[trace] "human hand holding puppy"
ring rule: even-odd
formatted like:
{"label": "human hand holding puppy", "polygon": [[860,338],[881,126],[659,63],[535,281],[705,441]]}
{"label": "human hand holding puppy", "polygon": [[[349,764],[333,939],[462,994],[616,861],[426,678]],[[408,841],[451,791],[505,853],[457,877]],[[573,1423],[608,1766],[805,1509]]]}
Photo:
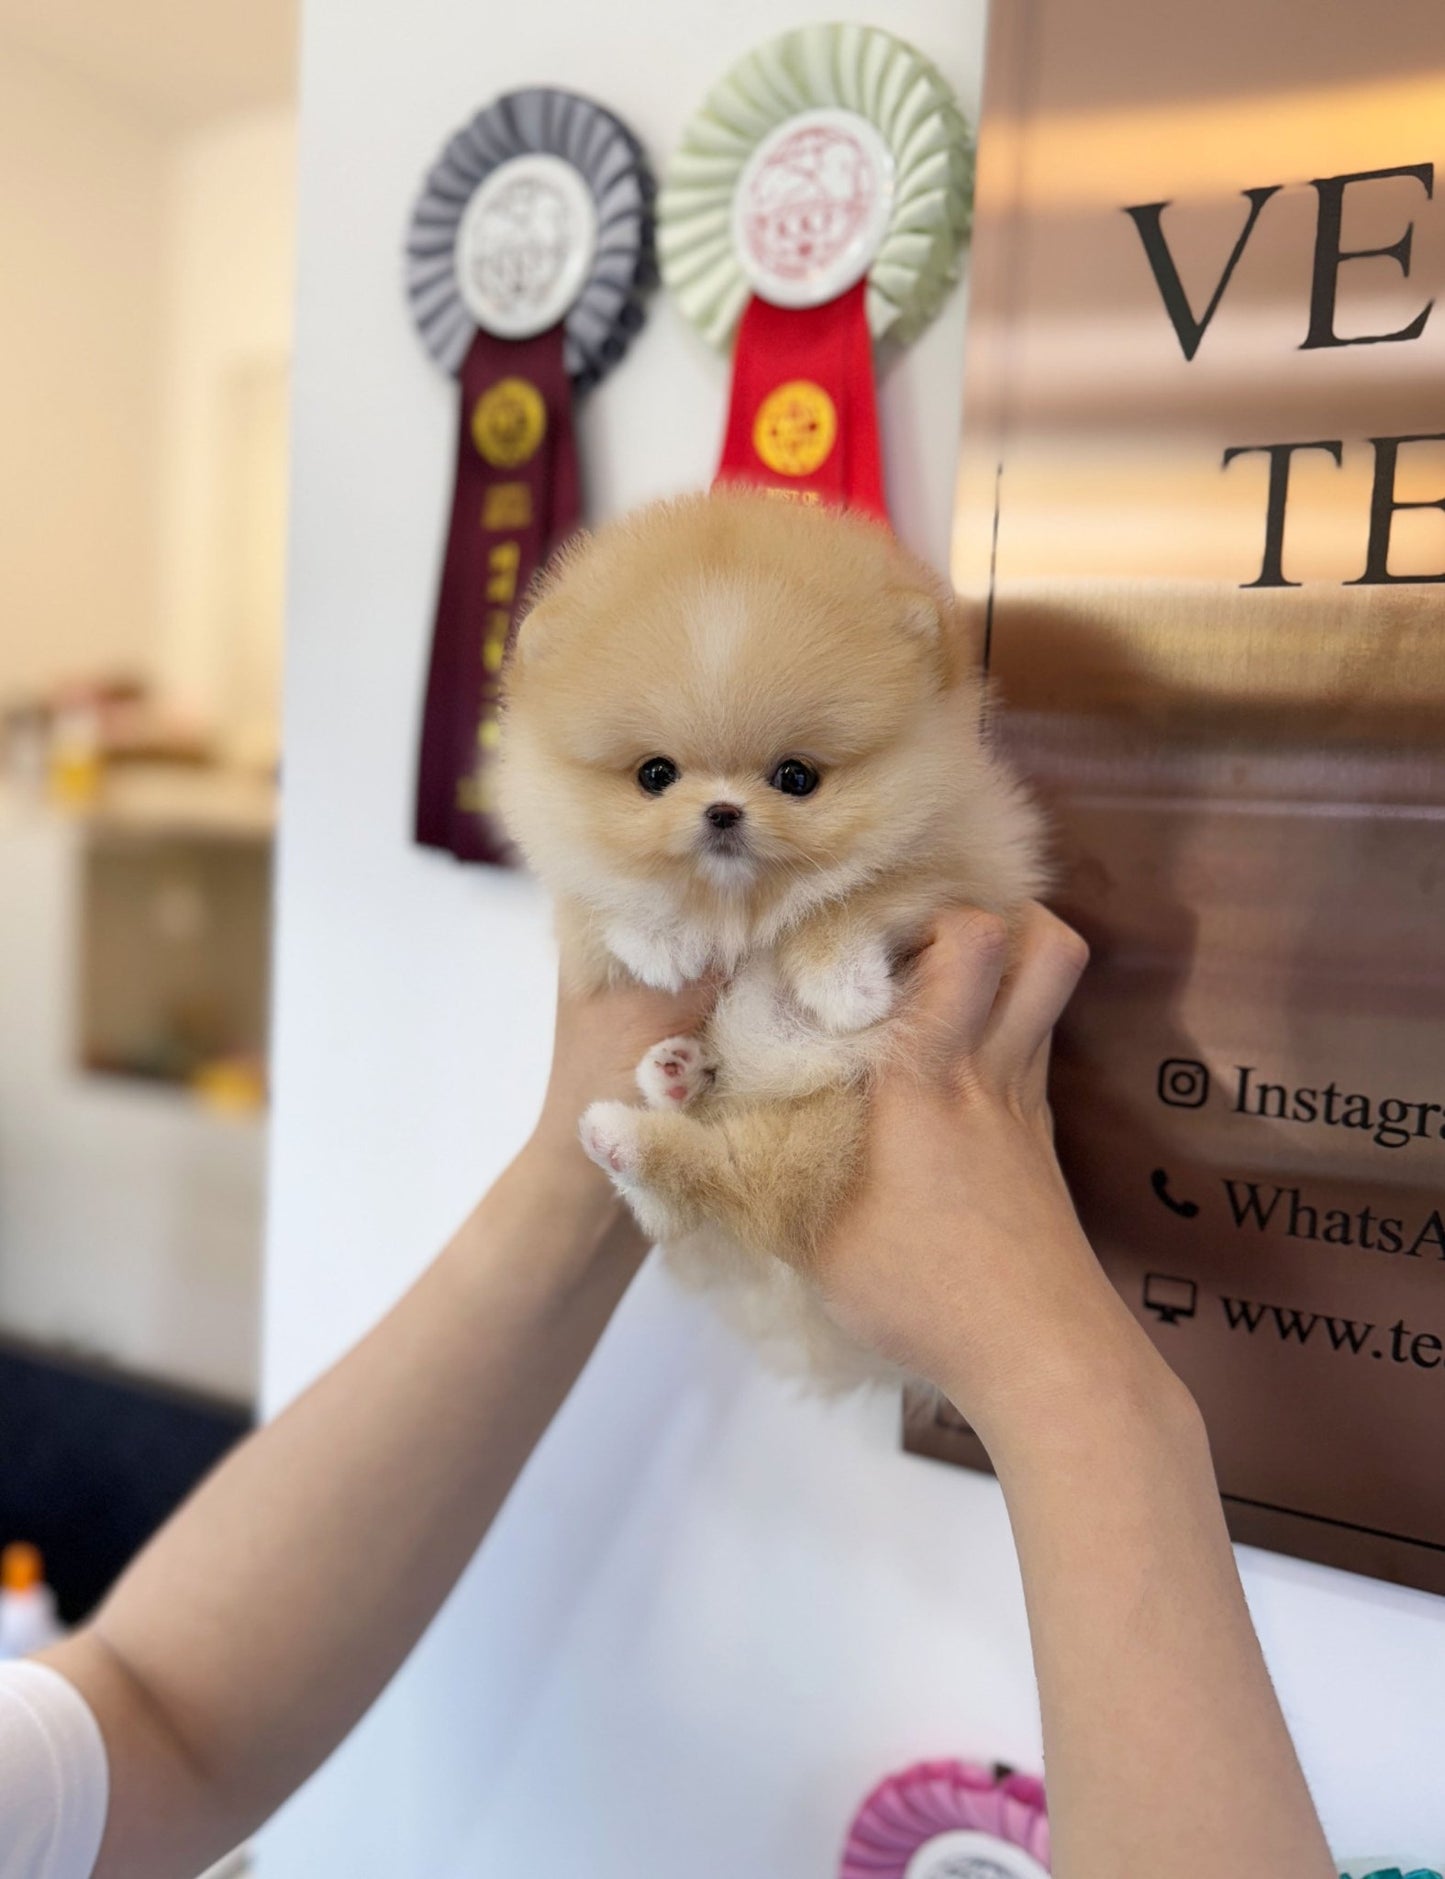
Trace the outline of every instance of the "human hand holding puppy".
{"label": "human hand holding puppy", "polygon": [[[1079,1398],[1125,1381],[1141,1390],[1179,1388],[1108,1282],[1080,1226],[1055,1155],[1046,1088],[1051,1035],[1088,957],[1080,936],[1035,902],[1014,925],[978,909],[957,909],[940,916],[915,959],[899,1025],[906,1042],[872,1081],[858,1190],[822,1239],[807,1275],[849,1337],[937,1385],[962,1409],[992,1449],[1027,1440],[1032,1424],[1069,1414]],[[541,1185],[554,1194],[575,1177],[606,1206],[613,1190],[576,1151],[577,1118],[594,1098],[618,1100],[667,1055],[657,1038],[684,1051],[711,1008],[717,987],[705,980],[672,995],[628,982],[590,992],[560,989],[552,1074],[541,1116],[521,1161],[541,1167]]]}
{"label": "human hand holding puppy", "polygon": [[1002,1449],[1026,1422],[1066,1414],[1079,1394],[1126,1377],[1164,1385],[1173,1379],[1105,1277],[1082,1231],[1056,1158],[1046,1090],[1051,1034],[1083,970],[1088,950],[1077,934],[1037,903],[1030,903],[1012,930],[999,916],[966,908],[940,916],[913,968],[914,981],[899,1023],[908,1046],[890,1056],[872,1083],[861,1181],[819,1248],[811,1274],[847,1332],[937,1385],[959,1406],[992,1449]]}
{"label": "human hand holding puppy", "polygon": [[[871,1084],[860,1180],[846,1208],[833,1218],[806,1274],[850,1338],[936,1384],[967,1416],[994,1451],[1029,1442],[1032,1426],[1074,1413],[1078,1399],[1116,1388],[1183,1393],[1104,1275],[1080,1226],[1055,1155],[1046,1088],[1051,1035],[1088,957],[1080,936],[1036,902],[1014,924],[975,908],[941,914],[916,957],[899,1023],[905,1046],[892,1054]],[[529,1155],[550,1162],[547,1184],[555,1189],[562,1166],[583,1167],[575,1148],[576,1119],[591,1098],[620,1099],[674,1048],[684,1052],[711,1007],[716,987],[704,981],[671,995],[626,982],[595,992],[561,989],[552,1080]]]}

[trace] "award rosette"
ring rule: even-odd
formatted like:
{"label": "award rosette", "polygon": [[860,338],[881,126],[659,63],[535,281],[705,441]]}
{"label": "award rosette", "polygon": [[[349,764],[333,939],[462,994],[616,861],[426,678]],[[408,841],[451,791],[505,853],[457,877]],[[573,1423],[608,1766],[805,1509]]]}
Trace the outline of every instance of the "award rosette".
{"label": "award rosette", "polygon": [[837,501],[887,519],[878,440],[872,344],[905,345],[927,326],[955,278],[971,215],[973,164],[969,128],[945,80],[919,52],[881,28],[824,24],[790,32],[749,54],[718,83],[688,127],[659,200],[659,251],[664,281],[684,313],[712,344],[734,349],[733,382],[718,481],[746,480],[812,500]]}
{"label": "award rosette", "polygon": [[573,394],[594,385],[620,357],[643,320],[642,293],[654,280],[652,180],[639,142],[613,114],[577,94],[539,87],[502,96],[454,134],[429,173],[413,211],[406,246],[406,290],[416,328],[430,356],[461,385],[455,484],[434,627],[418,769],[415,839],[468,861],[508,862],[506,839],[492,817],[490,759],[499,737],[499,680],[533,574],[580,520],[580,492],[572,413]]}
{"label": "award rosette", "polygon": [[1048,1879],[1050,1851],[1048,1823],[1043,1785],[1033,1777],[956,1761],[919,1763],[885,1779],[865,1798],[850,1827],[840,1870],[841,1879]]}
{"label": "award rosette", "polygon": [[1375,1856],[1368,1858],[1346,1858],[1339,1861],[1339,1879],[1445,1879],[1445,1856],[1428,1866],[1416,1864],[1405,1858]]}

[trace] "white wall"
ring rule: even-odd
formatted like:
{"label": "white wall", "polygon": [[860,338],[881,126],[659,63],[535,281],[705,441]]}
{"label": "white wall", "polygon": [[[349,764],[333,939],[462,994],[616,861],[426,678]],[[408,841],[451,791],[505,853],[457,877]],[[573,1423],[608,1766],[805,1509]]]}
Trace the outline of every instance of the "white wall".
{"label": "white wall", "polygon": [[[1003,1510],[993,1483],[899,1455],[894,1406],[882,1399],[825,1408],[792,1400],[692,1302],[645,1274],[455,1598],[379,1707],[262,1841],[264,1879],[573,1871],[593,1879],[799,1879],[832,1871],[848,1812],[878,1775],[917,1756],[997,1756],[1037,1766],[1039,1742],[1022,1605]],[[752,43],[832,6],[745,0],[707,9],[664,0],[492,10],[450,0],[310,0],[304,37],[300,249],[277,1046],[278,1099],[265,1327],[266,1398],[276,1408],[394,1299],[520,1138],[542,1083],[552,966],[545,911],[529,882],[468,871],[408,845],[417,708],[451,468],[453,401],[410,334],[400,292],[399,246],[415,183],[450,129],[496,92],[529,81],[572,85],[619,109],[663,158],[710,80]],[[1438,1601],[1255,1555],[1245,1565],[1272,1662],[1337,1842],[1343,1849],[1445,1839],[1436,1721],[1445,1637]],[[721,428],[726,373],[660,299],[634,356],[593,399],[582,418],[593,515],[707,480]],[[941,561],[946,548],[959,412],[962,311],[958,301],[888,381],[883,409],[895,511],[905,537]],[[906,0],[881,16],[936,57],[967,99],[976,97],[982,28],[977,0]]]}
{"label": "white wall", "polygon": [[69,73],[3,39],[0,61],[0,455],[0,699],[48,686],[68,674],[106,668],[149,673],[154,648],[156,504],[151,472],[159,440],[167,147],[158,132]]}

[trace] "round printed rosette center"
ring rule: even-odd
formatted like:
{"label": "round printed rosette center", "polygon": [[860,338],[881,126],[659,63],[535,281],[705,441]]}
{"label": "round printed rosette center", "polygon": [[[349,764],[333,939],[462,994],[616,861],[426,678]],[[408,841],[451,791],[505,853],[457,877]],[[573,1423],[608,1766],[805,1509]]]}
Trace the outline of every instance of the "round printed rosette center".
{"label": "round printed rosette center", "polygon": [[643,319],[642,294],[655,278],[652,207],[655,188],[639,143],[619,119],[589,99],[554,88],[535,88],[499,97],[453,135],[428,174],[412,214],[406,245],[406,291],[415,326],[428,352],[447,373],[456,375],[479,328],[499,338],[523,339],[565,322],[564,364],[576,390],[591,386],[620,358]]}
{"label": "round printed rosette center", "polygon": [[664,281],[689,319],[719,348],[727,348],[750,293],[783,307],[809,307],[829,302],[866,275],[868,325],[875,340],[907,343],[930,321],[955,277],[970,218],[973,170],[969,128],[944,78],[914,48],[880,28],[817,25],[788,33],[746,56],[717,84],[685,132],[659,200],[659,250]]}
{"label": "round printed rosette center", "polygon": [[525,338],[546,330],[564,317],[587,281],[597,246],[597,210],[582,174],[558,156],[534,153],[513,158],[490,173],[475,191],[459,224],[455,253],[455,269],[462,298],[477,324],[497,337]]}
{"label": "round printed rosette center", "polygon": [[757,146],[744,169],[732,199],[733,239],[739,261],[755,292],[777,305],[792,307],[819,305],[843,292],[868,271],[887,232],[895,170],[889,148],[870,122],[855,113],[819,109],[784,122]]}

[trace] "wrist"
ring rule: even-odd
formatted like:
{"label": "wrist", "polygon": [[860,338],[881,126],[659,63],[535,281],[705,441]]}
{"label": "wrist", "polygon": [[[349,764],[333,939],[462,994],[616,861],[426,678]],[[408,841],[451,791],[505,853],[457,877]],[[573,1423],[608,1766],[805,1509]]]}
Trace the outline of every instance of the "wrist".
{"label": "wrist", "polygon": [[526,1247],[529,1264],[560,1264],[583,1271],[601,1257],[610,1263],[629,1256],[639,1264],[646,1248],[614,1186],[583,1152],[573,1133],[563,1139],[539,1127],[480,1201],[463,1232],[479,1227],[490,1242]]}
{"label": "wrist", "polygon": [[1121,1304],[1095,1324],[1072,1326],[1070,1339],[1047,1358],[1036,1358],[1008,1389],[997,1391],[985,1405],[964,1410],[983,1441],[1001,1481],[1057,1467],[1076,1477],[1080,1469],[1092,1469],[1107,1457],[1165,1445],[1182,1449],[1199,1445],[1207,1455],[1207,1439],[1195,1400]]}
{"label": "wrist", "polygon": [[616,1190],[601,1169],[588,1158],[581,1146],[575,1124],[564,1130],[553,1128],[543,1118],[499,1179],[530,1202],[547,1209],[563,1208],[576,1215],[613,1215],[623,1206]]}

